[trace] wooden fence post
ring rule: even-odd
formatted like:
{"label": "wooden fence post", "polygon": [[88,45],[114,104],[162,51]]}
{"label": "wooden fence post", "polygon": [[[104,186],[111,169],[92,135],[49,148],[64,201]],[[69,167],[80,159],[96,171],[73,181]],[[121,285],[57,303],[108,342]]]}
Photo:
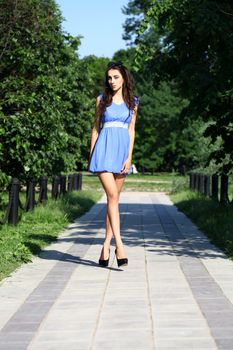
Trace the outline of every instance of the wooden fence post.
{"label": "wooden fence post", "polygon": [[52,177],[52,190],[51,194],[53,199],[57,199],[59,194],[59,191],[60,177],[56,175]]}
{"label": "wooden fence post", "polygon": [[78,190],[82,190],[82,173],[79,173],[78,176]]}
{"label": "wooden fence post", "polygon": [[18,218],[19,200],[20,182],[17,178],[13,178],[12,181],[9,197],[9,203],[8,205],[6,217],[8,221],[8,223],[15,225],[18,223]]}
{"label": "wooden fence post", "polygon": [[210,196],[210,175],[204,175],[204,195],[208,197]]}
{"label": "wooden fence post", "polygon": [[216,200],[218,200],[218,176],[217,174],[213,174],[212,177],[212,186],[211,197]]}
{"label": "wooden fence post", "polygon": [[36,202],[35,199],[35,184],[36,182],[34,177],[32,177],[28,180],[27,184],[26,197],[26,202],[24,208],[26,211],[33,210]]}
{"label": "wooden fence post", "polygon": [[199,174],[200,176],[200,193],[203,194],[204,194],[204,179],[205,175],[201,173]]}
{"label": "wooden fence post", "polygon": [[68,192],[71,192],[73,189],[73,175],[69,174],[71,175],[68,175]]}
{"label": "wooden fence post", "polygon": [[64,175],[60,176],[60,191],[59,195],[65,195],[66,193],[66,177],[67,176]]}
{"label": "wooden fence post", "polygon": [[228,192],[228,176],[224,174],[221,175],[221,179],[220,196],[220,202],[221,204],[225,204],[229,203]]}
{"label": "wooden fence post", "polygon": [[39,202],[43,203],[47,201],[48,198],[47,193],[47,184],[48,180],[46,176],[41,176],[40,181],[40,189],[39,198]]}
{"label": "wooden fence post", "polygon": [[74,173],[73,176],[73,190],[76,190],[74,191],[78,190],[78,179],[79,181],[78,176],[80,176],[76,173]]}

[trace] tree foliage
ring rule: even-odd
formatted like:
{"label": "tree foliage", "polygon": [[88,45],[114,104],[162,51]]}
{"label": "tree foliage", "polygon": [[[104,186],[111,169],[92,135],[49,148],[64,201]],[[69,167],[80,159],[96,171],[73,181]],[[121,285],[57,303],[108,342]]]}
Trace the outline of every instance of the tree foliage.
{"label": "tree foliage", "polygon": [[[136,84],[136,92],[140,98],[140,112],[137,120],[134,160],[137,166],[144,167],[149,170],[170,171],[175,170],[184,171],[200,164],[205,158],[204,152],[208,152],[207,146],[203,147],[203,123],[200,118],[190,119],[184,118],[184,112],[189,106],[189,98],[182,97],[173,78],[163,72],[160,65],[154,60],[149,59],[158,51],[164,50],[164,39],[168,29],[162,28],[158,30],[152,26],[145,25],[140,41],[146,49],[146,54],[142,56],[140,70],[135,70],[135,56],[138,55],[138,48],[132,47],[139,42],[137,36],[143,16],[145,17],[151,8],[151,1],[143,0],[132,0],[124,9],[124,13],[129,17],[124,24],[125,36],[132,46],[129,50],[120,50],[114,55],[114,59],[119,59],[123,61],[133,73]],[[144,29],[148,26],[147,30]]]}
{"label": "tree foliage", "polygon": [[[123,10],[127,17],[124,27],[124,37],[131,47],[126,50],[119,50],[114,55],[113,60],[122,60],[133,74],[136,84],[136,93],[140,98],[140,108],[137,122],[134,155],[134,163],[149,170],[173,170],[188,169],[200,164],[212,148],[207,147],[202,135],[204,128],[206,140],[211,139],[214,146],[211,157],[221,164],[222,169],[229,172],[233,163],[232,140],[232,74],[231,65],[233,52],[232,43],[232,4],[225,0],[219,4],[212,0],[198,0],[194,2],[190,0],[130,0]],[[43,174],[61,173],[81,169],[86,169],[88,156],[91,130],[94,113],[95,97],[102,91],[104,74],[108,58],[98,58],[92,55],[79,60],[78,51],[81,37],[73,37],[62,30],[61,25],[62,19],[60,11],[54,0],[1,0],[0,5],[0,159],[1,164],[0,183],[5,182],[8,176],[16,176],[23,179],[30,175],[39,176]]]}
{"label": "tree foliage", "polygon": [[[182,0],[178,1],[172,0],[153,0],[149,9],[142,20],[138,35],[137,62],[143,63],[145,59],[149,59],[154,70],[176,81],[183,96],[191,101],[187,110],[188,116],[201,116],[208,124],[204,135],[209,137],[214,145],[216,141],[221,145],[211,153],[209,160],[213,160],[219,164],[219,170],[228,173],[233,170],[233,126],[232,122],[233,92],[232,88],[233,78],[232,66],[233,56],[233,42],[232,38],[233,28],[233,3],[229,0],[224,0],[219,3],[214,0]],[[153,52],[153,44],[145,46],[144,33],[149,28],[154,28],[159,32],[164,31],[163,48],[156,48]]]}
{"label": "tree foliage", "polygon": [[86,63],[78,58],[77,51],[80,41],[80,37],[73,37],[63,32],[61,28],[62,17],[56,3],[52,0],[3,0],[0,4],[0,50],[1,54],[0,67],[0,151],[1,171],[6,174],[24,179],[29,175],[37,176],[44,174],[60,173],[75,170],[78,164],[85,165],[85,154],[89,141],[87,137],[90,131],[93,112],[93,104],[91,87],[92,83]]}
{"label": "tree foliage", "polygon": [[89,72],[90,78],[92,82],[92,90],[95,97],[99,95],[99,94],[103,92],[103,90],[105,82],[105,78],[104,74],[107,66],[108,61],[109,63],[109,58],[105,57],[97,57],[94,55],[90,55],[85,57],[84,57],[82,61],[85,62]]}

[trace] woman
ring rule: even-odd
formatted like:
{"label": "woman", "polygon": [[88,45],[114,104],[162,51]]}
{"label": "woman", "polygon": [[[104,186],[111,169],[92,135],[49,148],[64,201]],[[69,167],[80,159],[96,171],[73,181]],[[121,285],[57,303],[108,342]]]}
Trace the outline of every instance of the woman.
{"label": "woman", "polygon": [[109,62],[106,70],[105,79],[105,89],[104,94],[97,97],[96,102],[96,109],[94,125],[92,130],[89,169],[90,172],[97,173],[103,187],[106,193],[107,199],[106,230],[106,235],[99,261],[100,266],[108,267],[110,252],[110,244],[113,234],[116,245],[115,253],[117,259],[118,267],[128,265],[128,259],[126,258],[120,232],[119,197],[126,175],[131,172],[131,164],[135,135],[135,125],[138,106],[138,99],[133,94],[133,84],[131,75],[127,68],[120,62]]}

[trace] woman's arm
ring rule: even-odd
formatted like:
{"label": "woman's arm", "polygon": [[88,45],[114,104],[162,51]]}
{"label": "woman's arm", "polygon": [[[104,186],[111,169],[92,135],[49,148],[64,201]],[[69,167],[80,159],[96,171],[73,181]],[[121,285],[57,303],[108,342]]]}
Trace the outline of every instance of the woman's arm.
{"label": "woman's arm", "polygon": [[96,101],[95,115],[94,122],[91,135],[91,139],[90,150],[89,160],[90,160],[95,144],[99,134],[100,124],[101,111],[100,106],[100,97],[98,96],[96,100]]}
{"label": "woman's arm", "polygon": [[129,135],[130,139],[130,143],[129,148],[128,157],[125,162],[123,166],[122,172],[121,172],[122,174],[127,173],[129,172],[132,160],[132,156],[134,144],[135,136],[135,129],[136,119],[137,115],[138,105],[137,105],[134,110],[131,121],[128,128]]}

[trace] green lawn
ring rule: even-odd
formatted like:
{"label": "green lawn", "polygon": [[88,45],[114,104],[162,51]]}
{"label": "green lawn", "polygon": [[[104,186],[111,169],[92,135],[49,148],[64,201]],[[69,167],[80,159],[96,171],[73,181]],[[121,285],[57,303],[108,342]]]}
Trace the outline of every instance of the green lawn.
{"label": "green lawn", "polygon": [[[210,239],[214,244],[220,248],[233,260],[233,204],[221,205],[217,202],[209,198],[207,198],[193,191],[186,190],[171,195],[171,198],[175,205],[189,217]],[[232,194],[232,187],[231,192]]]}
{"label": "green lawn", "polygon": [[[188,177],[175,174],[166,174],[168,173],[163,174],[159,173],[160,174],[150,175],[132,174],[127,176],[123,187],[123,191],[155,191],[166,192],[168,193],[173,191],[178,188],[184,188],[184,186],[187,186],[188,181]],[[98,191],[103,192],[103,189],[98,178],[99,177],[95,175],[83,174],[83,189],[92,189]]]}
{"label": "green lawn", "polygon": [[72,192],[61,198],[56,201],[49,199],[46,205],[38,204],[32,212],[22,212],[21,219],[17,226],[9,225],[0,225],[0,254],[1,258],[0,263],[0,280],[8,275],[24,262],[27,262],[31,260],[32,255],[37,255],[41,250],[43,248],[55,240],[62,231],[68,224],[88,210],[101,196],[101,193],[93,191],[81,191],[77,192]]}

